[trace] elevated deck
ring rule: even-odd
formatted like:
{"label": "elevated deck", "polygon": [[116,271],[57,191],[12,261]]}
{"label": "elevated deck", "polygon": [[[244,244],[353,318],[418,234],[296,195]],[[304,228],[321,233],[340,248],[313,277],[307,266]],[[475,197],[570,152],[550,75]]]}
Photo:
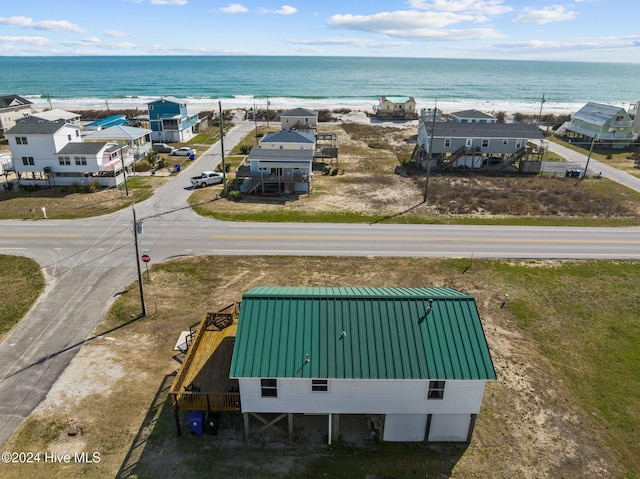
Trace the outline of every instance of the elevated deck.
{"label": "elevated deck", "polygon": [[237,328],[238,306],[234,304],[219,312],[205,314],[193,337],[182,365],[168,393],[177,416],[178,410],[198,410],[210,412],[240,411],[240,398],[237,380],[229,380],[229,372]]}

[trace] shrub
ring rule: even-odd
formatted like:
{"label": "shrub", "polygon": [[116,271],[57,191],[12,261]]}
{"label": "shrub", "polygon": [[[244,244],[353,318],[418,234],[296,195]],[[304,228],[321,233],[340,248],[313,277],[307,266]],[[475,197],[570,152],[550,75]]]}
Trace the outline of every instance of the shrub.
{"label": "shrub", "polygon": [[145,158],[142,159],[135,163],[135,170],[141,172],[143,172],[148,171],[152,169],[152,164]]}
{"label": "shrub", "polygon": [[331,169],[330,176],[336,176],[338,173],[338,169],[339,168],[335,167]]}
{"label": "shrub", "polygon": [[245,144],[241,144],[239,148],[240,153],[243,155],[247,155],[250,153],[251,147],[251,146]]}
{"label": "shrub", "polygon": [[234,202],[239,201],[242,199],[242,195],[240,191],[236,190],[232,190],[227,193],[227,199]]}

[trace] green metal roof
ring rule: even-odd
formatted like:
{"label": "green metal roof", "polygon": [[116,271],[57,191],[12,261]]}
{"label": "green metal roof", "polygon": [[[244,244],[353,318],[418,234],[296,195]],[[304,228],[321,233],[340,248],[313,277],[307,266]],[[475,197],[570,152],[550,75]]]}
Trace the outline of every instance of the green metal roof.
{"label": "green metal roof", "polygon": [[230,377],[377,379],[472,379],[493,380],[496,376],[474,297],[449,288],[364,288],[254,287],[243,295],[230,373]]}

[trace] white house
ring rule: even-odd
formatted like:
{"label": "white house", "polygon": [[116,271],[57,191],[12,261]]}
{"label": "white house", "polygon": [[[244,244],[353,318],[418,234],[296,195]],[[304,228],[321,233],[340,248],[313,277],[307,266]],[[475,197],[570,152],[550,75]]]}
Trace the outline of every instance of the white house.
{"label": "white house", "polygon": [[33,111],[31,102],[18,95],[4,95],[0,97],[0,137],[3,137],[5,132],[15,125],[16,121],[30,115]]}
{"label": "white house", "polygon": [[281,128],[284,130],[296,130],[311,133],[315,133],[317,128],[318,112],[303,108],[294,108],[280,113],[281,123]]}
{"label": "white house", "polygon": [[135,161],[139,160],[149,153],[152,147],[151,136],[152,131],[150,129],[133,127],[125,125],[116,125],[87,133],[83,137],[85,141],[108,141],[117,143],[123,145],[128,145]]}
{"label": "white house", "polygon": [[388,441],[468,441],[472,433],[475,417],[479,413],[485,384],[496,376],[474,297],[449,288],[364,288],[254,287],[243,295],[229,376],[238,380],[242,411],[245,415],[245,428],[249,429],[248,415],[277,413],[291,417],[296,414],[326,415],[329,441],[338,437],[339,415],[360,415],[381,439]]}
{"label": "white house", "polygon": [[[19,122],[6,133],[13,158],[13,164],[20,185],[34,185],[43,187],[54,186],[64,186],[74,184],[88,184],[90,177],[99,184],[105,186],[114,186],[123,182],[122,163],[127,168],[133,161],[133,157],[128,146],[108,142],[96,143],[83,143],[80,126],[70,123],[26,120]],[[115,156],[120,158],[119,163],[115,160]]]}
{"label": "white house", "polygon": [[264,136],[257,147],[261,149],[275,149],[314,150],[316,141],[314,134],[290,130],[280,130],[282,131],[268,133]]}
{"label": "white house", "polygon": [[417,118],[416,103],[414,98],[410,96],[381,96],[376,109],[376,116],[385,119],[400,119],[404,120]]}
{"label": "white house", "polygon": [[53,109],[49,110],[45,110],[40,112],[35,112],[31,114],[34,119],[51,122],[61,122],[74,124],[78,125],[80,124],[81,116],[80,114],[59,109]]}

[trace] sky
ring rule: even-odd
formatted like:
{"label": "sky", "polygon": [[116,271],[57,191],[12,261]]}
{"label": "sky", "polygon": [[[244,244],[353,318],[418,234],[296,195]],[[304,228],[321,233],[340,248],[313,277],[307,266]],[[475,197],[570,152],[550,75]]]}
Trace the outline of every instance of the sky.
{"label": "sky", "polygon": [[4,3],[0,13],[0,56],[122,55],[275,55],[461,58],[613,62],[640,63],[640,32],[637,19],[640,13],[638,0],[323,0],[242,0],[222,1],[200,0],[25,0]]}

